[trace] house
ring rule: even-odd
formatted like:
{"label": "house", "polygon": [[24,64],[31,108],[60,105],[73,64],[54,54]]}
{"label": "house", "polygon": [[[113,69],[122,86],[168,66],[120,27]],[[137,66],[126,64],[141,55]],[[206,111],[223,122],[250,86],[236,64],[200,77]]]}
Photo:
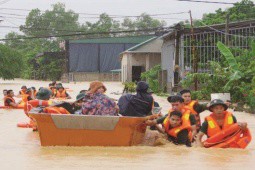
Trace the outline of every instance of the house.
{"label": "house", "polygon": [[[190,28],[182,28],[178,23],[174,29],[167,33],[162,36],[163,43],[162,48],[161,64],[163,79],[163,84],[166,84],[168,93],[174,92],[173,90],[177,91],[180,86],[179,81],[184,78],[187,74],[191,72],[206,73],[211,72],[210,65],[211,61],[218,62],[221,60],[221,54],[217,46],[217,42],[220,41],[226,44],[229,48],[233,49],[234,56],[238,56],[240,49],[248,49],[250,41],[254,36],[255,30],[255,20],[248,20],[250,21],[245,21],[229,23],[227,29],[225,24],[205,25],[202,27],[197,27],[193,29],[193,35]],[[198,86],[195,85],[189,88],[194,89]]]}
{"label": "house", "polygon": [[66,44],[66,48],[68,64],[68,72],[63,77],[71,81],[91,81],[95,80],[106,81],[119,81],[121,72],[111,72],[111,70],[116,70],[121,69],[121,65],[119,57],[119,54],[128,49],[155,36],[148,35],[150,36],[140,36],[118,37],[111,37],[90,39],[74,40],[69,40]]}
{"label": "house", "polygon": [[135,46],[128,49],[120,54],[121,62],[122,77],[121,81],[124,82],[139,81],[140,79],[141,73],[148,70],[156,65],[161,64],[161,53],[162,39],[161,39],[157,37],[153,37]]}

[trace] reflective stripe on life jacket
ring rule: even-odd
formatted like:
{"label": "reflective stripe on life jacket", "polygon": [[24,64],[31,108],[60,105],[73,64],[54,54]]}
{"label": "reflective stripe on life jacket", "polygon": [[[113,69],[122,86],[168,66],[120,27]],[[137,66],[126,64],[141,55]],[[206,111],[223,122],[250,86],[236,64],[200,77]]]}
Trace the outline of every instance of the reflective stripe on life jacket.
{"label": "reflective stripe on life jacket", "polygon": [[4,98],[4,106],[11,106],[7,103],[7,99],[10,99],[14,104],[15,102],[15,101],[12,97],[6,96]]}
{"label": "reflective stripe on life jacket", "polygon": [[192,115],[193,114],[195,116],[196,122],[196,126],[197,130],[199,130],[201,126],[201,121],[200,116],[194,109],[194,105],[198,103],[196,100],[193,100],[188,104],[185,106],[188,107],[190,110]]}
{"label": "reflective stripe on life jacket", "polygon": [[170,124],[169,120],[170,116],[170,112],[169,114],[165,119],[163,123],[163,125],[167,134],[173,137],[177,138],[178,133],[183,130],[186,129],[189,131],[189,137],[190,141],[192,140],[191,125],[189,117],[190,117],[190,110],[186,110],[183,114],[181,120],[182,118],[182,125],[177,127],[173,128],[170,129]]}
{"label": "reflective stripe on life jacket", "polygon": [[230,112],[226,111],[223,113],[225,114],[224,121],[222,128],[220,128],[220,127],[216,121],[213,116],[213,114],[210,115],[205,118],[208,123],[208,127],[207,134],[208,138],[229,127],[234,123],[232,114]]}

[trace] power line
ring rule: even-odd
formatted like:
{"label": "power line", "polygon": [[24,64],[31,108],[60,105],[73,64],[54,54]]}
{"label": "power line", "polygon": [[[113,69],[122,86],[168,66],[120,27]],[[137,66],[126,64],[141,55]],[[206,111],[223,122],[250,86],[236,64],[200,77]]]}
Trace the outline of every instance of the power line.
{"label": "power line", "polygon": [[10,1],[11,0],[4,0],[0,2],[0,5],[2,5]]}
{"label": "power line", "polygon": [[205,3],[207,3],[221,4],[229,4],[234,5],[235,3],[226,2],[214,1],[210,1],[196,0],[176,0],[179,1],[194,2]]}
{"label": "power line", "polygon": [[234,34],[227,33],[220,30],[214,28],[210,26],[199,20],[197,20],[205,26],[211,29],[211,30],[215,30],[213,31],[218,32],[222,34],[227,35],[238,37],[245,38],[253,38],[254,40],[255,37],[247,36],[238,35]]}
{"label": "power line", "polygon": [[34,36],[28,37],[12,38],[0,39],[0,41],[14,40],[27,39],[36,39],[47,38],[51,38],[56,37],[54,38],[61,37],[75,36],[88,35],[96,35],[109,34],[113,34],[128,33],[143,32],[147,32],[151,31],[152,32],[159,31],[163,31],[165,29],[170,29],[175,27],[157,27],[155,28],[148,29],[134,30],[117,31],[98,32],[92,32],[84,33],[68,34],[54,35],[50,35]]}
{"label": "power line", "polygon": [[[129,17],[127,18],[137,17],[141,17],[141,15],[116,15],[106,14],[111,18],[122,18]],[[153,16],[158,16],[175,15],[188,13],[188,11],[183,11],[181,12],[170,13],[158,14],[148,14],[146,15]],[[84,13],[73,12],[75,14],[83,15],[87,15],[94,16],[91,18],[100,18],[100,16],[101,14]],[[9,8],[0,8],[0,10],[14,10],[31,12],[33,10],[25,9]],[[63,12],[56,11],[40,10],[42,12],[46,12],[46,11],[50,12],[59,13],[65,13]],[[68,12],[70,11],[65,11]]]}

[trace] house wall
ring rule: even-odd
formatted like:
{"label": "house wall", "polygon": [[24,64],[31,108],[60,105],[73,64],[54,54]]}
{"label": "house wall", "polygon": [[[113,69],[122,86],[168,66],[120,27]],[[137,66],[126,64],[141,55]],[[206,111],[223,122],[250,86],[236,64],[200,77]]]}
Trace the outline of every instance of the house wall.
{"label": "house wall", "polygon": [[123,54],[122,61],[122,82],[131,82],[132,80],[132,66],[142,66],[146,69],[144,70],[147,71],[156,65],[161,64],[161,54],[159,53],[125,53],[127,54]]}
{"label": "house wall", "polygon": [[91,81],[97,81],[95,80],[102,81],[121,81],[121,73],[107,73],[89,72],[71,72],[68,74],[66,73],[62,75],[61,80],[63,82],[74,82]]}
{"label": "house wall", "polygon": [[174,67],[175,49],[175,41],[173,38],[172,40],[168,40],[163,42],[162,48],[161,63],[162,70],[167,72],[166,81],[165,79],[167,86],[167,92],[169,92],[169,94],[172,90],[174,78]]}

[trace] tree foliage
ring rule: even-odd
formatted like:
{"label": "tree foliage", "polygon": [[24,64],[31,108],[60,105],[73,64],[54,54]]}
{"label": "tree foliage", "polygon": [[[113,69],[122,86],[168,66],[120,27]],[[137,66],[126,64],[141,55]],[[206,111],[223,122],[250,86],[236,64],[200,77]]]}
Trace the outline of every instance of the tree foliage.
{"label": "tree foliage", "polygon": [[7,46],[2,44],[0,44],[0,78],[7,79],[13,79],[19,75],[21,71],[22,65],[21,66],[22,62],[21,61],[22,59],[19,53],[15,51]]}
{"label": "tree foliage", "polygon": [[[98,21],[94,22],[94,23],[86,21],[83,23],[79,23],[79,15],[71,10],[66,10],[65,4],[57,3],[52,5],[52,9],[44,11],[37,9],[33,9],[26,18],[25,24],[20,26],[20,30],[24,33],[20,34],[13,32],[8,33],[5,38],[10,39],[29,37],[42,37],[42,38],[38,38],[18,40],[6,40],[5,45],[20,53],[21,61],[26,69],[22,70],[21,74],[22,78],[31,78],[37,69],[37,79],[59,79],[63,70],[56,63],[63,62],[56,58],[51,58],[50,63],[44,64],[40,63],[48,58],[42,55],[42,59],[34,60],[35,56],[39,53],[46,52],[55,52],[60,51],[59,43],[65,39],[89,38],[89,35],[77,35],[75,34],[105,32],[105,34],[92,35],[93,37],[116,36],[107,32],[126,30],[134,30],[161,27],[165,25],[165,22],[154,19],[145,13],[143,14],[135,20],[125,18],[123,22],[115,20],[105,13],[100,15]],[[152,33],[144,31],[146,32],[118,34],[118,36],[145,34]],[[55,35],[61,36],[57,38],[43,38],[46,36],[52,36]],[[37,64],[39,64],[38,68],[33,67]],[[72,34],[71,36],[66,36],[60,37],[63,35],[69,35]]]}
{"label": "tree foliage", "polygon": [[186,88],[191,86],[194,81],[195,76],[201,85],[200,89],[197,93],[201,93],[200,97],[205,98],[212,93],[222,93],[227,92],[231,93],[231,97],[234,102],[243,102],[248,104],[251,108],[255,109],[255,42],[253,41],[250,46],[251,46],[251,50],[244,50],[240,56],[234,57],[230,49],[220,42],[216,43],[221,53],[223,58],[225,59],[224,62],[217,63],[215,62],[211,62],[211,66],[212,74],[208,73],[194,73],[188,74],[186,78],[182,81],[182,85]]}

